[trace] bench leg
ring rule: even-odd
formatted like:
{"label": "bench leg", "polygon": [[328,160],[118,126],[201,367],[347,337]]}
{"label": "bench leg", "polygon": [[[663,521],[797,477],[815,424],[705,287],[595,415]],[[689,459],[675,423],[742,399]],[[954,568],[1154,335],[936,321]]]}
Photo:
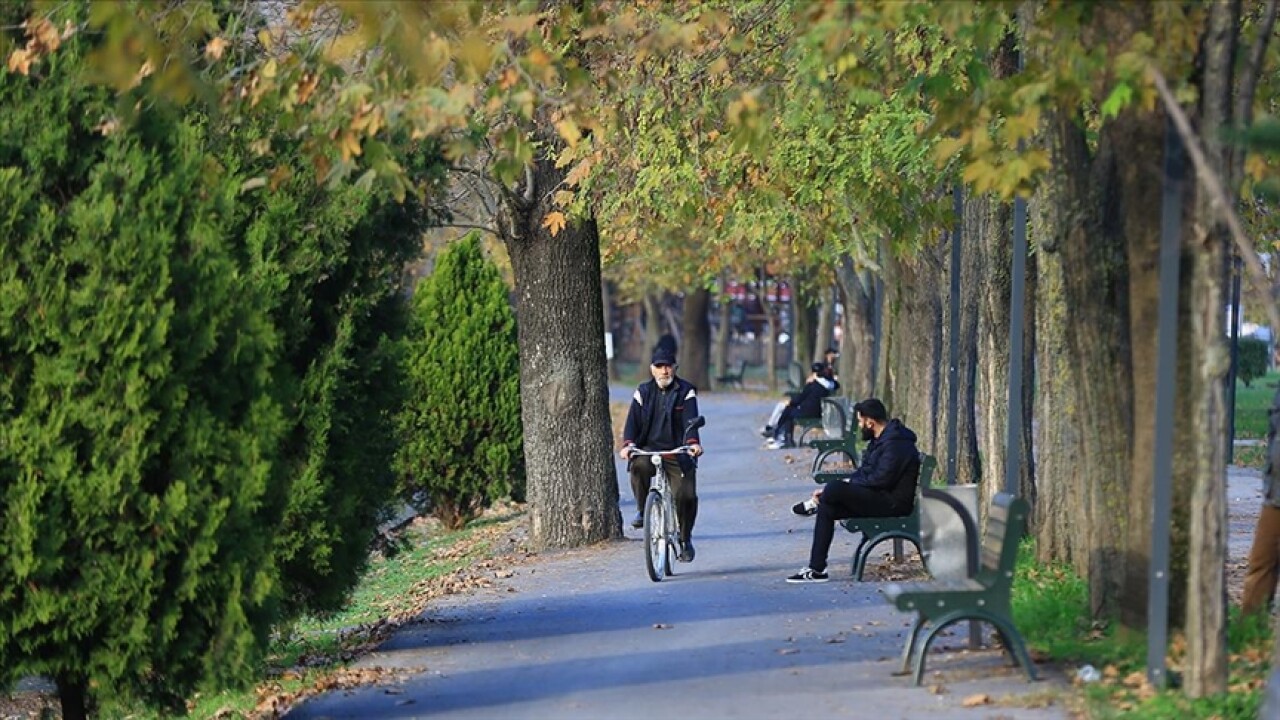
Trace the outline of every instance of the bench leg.
{"label": "bench leg", "polygon": [[923,616],[917,614],[909,632],[907,642],[903,654],[900,674],[908,674],[911,660],[920,633],[924,624]]}
{"label": "bench leg", "polygon": [[997,619],[991,618],[989,620],[997,630],[1006,651],[1012,656],[1016,663],[1021,665],[1030,681],[1034,681],[1038,679],[1033,665],[1026,650],[1024,641],[1013,626]]}
{"label": "bench leg", "polygon": [[[1034,668],[1027,653],[1021,637],[1008,621],[985,612],[969,611],[947,613],[936,621],[920,643],[917,653],[913,679],[916,686],[922,683],[928,649],[935,637],[945,628],[962,620],[975,620],[989,623],[996,629],[1006,648],[1022,666],[1031,682],[1037,679]],[[904,671],[907,666],[904,658]]]}
{"label": "bench leg", "polygon": [[855,549],[853,556],[851,573],[855,581],[861,581],[867,555],[863,552],[868,543],[868,539],[865,533],[860,533],[861,537],[860,543]]}
{"label": "bench leg", "polygon": [[853,574],[856,581],[861,581],[866,564],[875,546],[887,540],[900,539],[910,542],[915,546],[918,555],[922,556],[917,539],[908,533],[896,532],[891,532],[878,535],[871,539],[865,537],[855,553]]}

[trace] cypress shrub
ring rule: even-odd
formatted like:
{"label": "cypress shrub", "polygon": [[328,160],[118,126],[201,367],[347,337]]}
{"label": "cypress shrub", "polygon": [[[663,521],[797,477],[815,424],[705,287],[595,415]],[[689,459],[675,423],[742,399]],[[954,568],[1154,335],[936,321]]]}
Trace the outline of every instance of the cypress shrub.
{"label": "cypress shrub", "polygon": [[286,423],[271,385],[280,342],[255,279],[242,272],[223,232],[239,182],[206,166],[202,129],[165,113],[150,113],[134,130],[103,135],[93,129],[112,105],[110,97],[77,81],[80,53],[72,46],[43,61],[40,78],[0,73],[0,297],[0,684],[30,673],[56,679],[66,718],[83,716],[95,697],[137,697],[175,710],[200,682],[225,683],[243,677],[263,646],[280,597],[272,545],[279,510],[270,506],[268,490]]}
{"label": "cypress shrub", "polygon": [[484,256],[478,236],[473,232],[441,252],[433,272],[420,283],[414,296],[410,329],[403,356],[407,396],[398,423],[402,446],[397,458],[402,490],[408,497],[425,497],[433,514],[448,528],[458,529],[496,499],[506,496],[523,497],[525,478],[520,411],[519,368],[515,318],[509,302],[507,288],[494,264]]}

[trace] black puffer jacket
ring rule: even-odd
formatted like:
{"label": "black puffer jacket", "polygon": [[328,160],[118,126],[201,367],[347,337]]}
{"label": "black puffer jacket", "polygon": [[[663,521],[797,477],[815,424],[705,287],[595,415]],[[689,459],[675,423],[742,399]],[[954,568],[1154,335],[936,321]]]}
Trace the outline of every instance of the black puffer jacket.
{"label": "black puffer jacket", "polygon": [[860,465],[848,479],[851,483],[882,491],[890,495],[895,507],[909,513],[913,506],[918,475],[919,452],[916,445],[917,435],[898,420],[894,419],[889,421],[880,435],[869,443],[864,451]]}

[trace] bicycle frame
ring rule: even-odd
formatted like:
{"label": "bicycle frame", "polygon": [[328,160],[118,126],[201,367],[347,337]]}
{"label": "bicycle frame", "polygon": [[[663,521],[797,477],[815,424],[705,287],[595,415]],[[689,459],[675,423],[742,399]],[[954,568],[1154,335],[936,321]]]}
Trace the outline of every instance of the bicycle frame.
{"label": "bicycle frame", "polygon": [[674,575],[671,557],[684,551],[664,460],[680,454],[689,454],[689,445],[661,452],[633,450],[632,457],[650,457],[655,470],[643,513],[646,569],[651,579],[656,583],[665,577]]}

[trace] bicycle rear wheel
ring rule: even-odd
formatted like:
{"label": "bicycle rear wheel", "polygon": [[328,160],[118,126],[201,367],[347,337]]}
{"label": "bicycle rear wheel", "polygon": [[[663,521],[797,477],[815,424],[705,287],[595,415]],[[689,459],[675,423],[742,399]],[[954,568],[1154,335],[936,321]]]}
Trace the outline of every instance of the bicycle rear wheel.
{"label": "bicycle rear wheel", "polygon": [[646,569],[652,581],[657,582],[662,580],[670,565],[670,550],[667,540],[665,506],[660,495],[656,492],[650,492],[647,497],[644,512],[644,533]]}

